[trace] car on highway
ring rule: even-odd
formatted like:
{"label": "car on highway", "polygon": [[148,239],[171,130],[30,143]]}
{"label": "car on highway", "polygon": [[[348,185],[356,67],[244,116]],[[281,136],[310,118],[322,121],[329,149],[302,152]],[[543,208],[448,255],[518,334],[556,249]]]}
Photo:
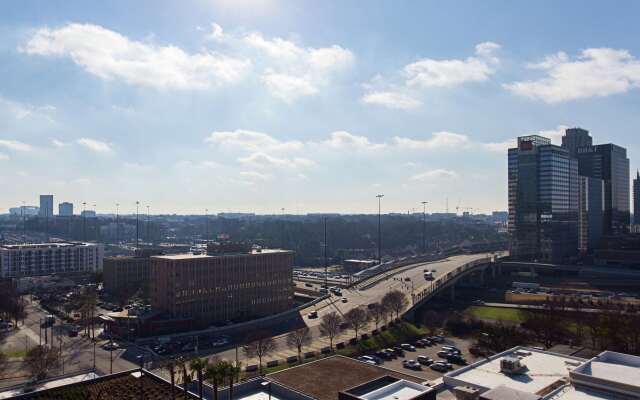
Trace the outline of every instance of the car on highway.
{"label": "car on highway", "polygon": [[347,303],[348,301],[348,299],[343,297],[341,300],[342,303]]}
{"label": "car on highway", "polygon": [[403,367],[409,369],[417,370],[421,370],[422,368],[420,363],[414,360],[404,360],[402,363]]}
{"label": "car on highway", "polygon": [[313,311],[311,312],[307,315],[309,319],[313,319],[318,318],[318,314],[317,311]]}
{"label": "car on highway", "polygon": [[114,342],[108,342],[102,346],[103,349],[109,351],[116,350],[120,348],[118,344]]}

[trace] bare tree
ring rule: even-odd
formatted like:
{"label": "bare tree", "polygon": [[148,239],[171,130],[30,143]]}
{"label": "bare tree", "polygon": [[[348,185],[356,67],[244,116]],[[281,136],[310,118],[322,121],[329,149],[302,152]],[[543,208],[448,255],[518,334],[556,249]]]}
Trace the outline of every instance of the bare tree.
{"label": "bare tree", "polygon": [[385,307],[391,310],[396,313],[396,318],[399,318],[401,314],[408,305],[408,301],[405,294],[398,290],[393,290],[384,295],[382,299],[381,304]]}
{"label": "bare tree", "polygon": [[50,371],[58,368],[60,357],[58,350],[56,349],[44,346],[36,346],[28,352],[25,358],[25,363],[33,378],[37,380],[45,379]]}
{"label": "bare tree", "polygon": [[361,329],[365,327],[368,321],[368,315],[364,308],[360,307],[349,310],[344,316],[345,320],[354,331],[356,340],[358,337],[358,333]]}
{"label": "bare tree", "polygon": [[341,325],[343,321],[342,317],[338,313],[334,311],[323,316],[319,327],[322,335],[328,336],[330,343],[330,349],[333,350],[333,341],[336,336],[341,332]]}
{"label": "bare tree", "polygon": [[274,352],[277,348],[277,344],[272,337],[268,336],[268,334],[262,334],[258,333],[250,336],[247,340],[248,344],[244,345],[243,349],[247,357],[257,357],[259,361],[259,365],[260,373],[262,373],[262,359],[268,356]]}
{"label": "bare tree", "polygon": [[375,305],[368,309],[368,318],[372,321],[374,322],[376,329],[377,330],[381,321],[384,319],[385,313],[384,307],[379,303],[376,303]]}
{"label": "bare tree", "polygon": [[287,336],[287,345],[291,348],[297,349],[299,362],[302,363],[302,348],[311,344],[312,339],[310,329],[306,326],[303,327],[290,332]]}

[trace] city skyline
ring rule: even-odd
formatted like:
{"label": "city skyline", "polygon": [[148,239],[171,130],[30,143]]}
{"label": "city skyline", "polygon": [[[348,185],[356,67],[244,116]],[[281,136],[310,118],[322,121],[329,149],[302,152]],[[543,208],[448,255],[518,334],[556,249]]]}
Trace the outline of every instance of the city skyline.
{"label": "city skyline", "polygon": [[[177,11],[170,2],[139,3],[126,7],[103,5],[21,3],[4,6],[0,44],[5,77],[0,96],[0,184],[11,189],[0,200],[0,214],[23,203],[36,205],[38,194],[53,193],[57,202],[70,201],[80,211],[82,201],[104,213],[114,213],[118,202],[123,214],[135,211],[135,200],[141,201],[141,214],[149,203],[152,213],[200,214],[235,211],[261,214],[322,212],[377,213],[376,194],[383,193],[382,210],[388,212],[422,211],[421,201],[428,201],[427,212],[455,211],[456,205],[484,213],[507,209],[505,153],[519,135],[542,134],[558,144],[565,128],[580,127],[589,130],[598,143],[614,143],[627,148],[632,172],[639,168],[640,142],[634,132],[640,124],[636,109],[640,101],[640,47],[633,39],[639,33],[631,18],[640,11],[638,3],[601,4],[585,9],[577,1],[554,5],[555,13],[548,13],[544,5],[475,4],[471,2],[445,5],[426,3],[413,7],[375,3],[365,10],[355,4],[341,4],[341,13],[322,5],[281,2],[211,2],[190,2]],[[144,11],[147,17],[142,24],[135,17]],[[566,20],[582,21],[567,29]],[[595,31],[593,26],[605,26],[607,31]]]}

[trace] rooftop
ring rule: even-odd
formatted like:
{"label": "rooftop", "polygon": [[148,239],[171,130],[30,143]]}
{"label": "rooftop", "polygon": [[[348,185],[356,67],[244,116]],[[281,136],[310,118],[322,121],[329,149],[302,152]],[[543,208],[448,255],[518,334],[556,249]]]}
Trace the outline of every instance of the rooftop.
{"label": "rooftop", "polygon": [[626,354],[609,351],[605,351],[594,358],[586,362],[574,370],[570,374],[571,382],[578,388],[586,387],[597,388],[599,389],[604,388],[608,391],[626,395],[631,395],[635,397],[640,397],[640,357]]}
{"label": "rooftop", "polygon": [[95,243],[77,242],[55,242],[53,243],[43,243],[21,244],[12,244],[0,245],[0,249],[16,250],[23,249],[31,249],[54,248],[76,247],[79,246],[95,246]]}
{"label": "rooftop", "polygon": [[[462,386],[470,386],[477,387],[483,390],[490,390],[502,385],[504,387],[527,393],[540,395],[548,393],[558,387],[561,382],[568,380],[570,371],[579,366],[585,360],[577,357],[568,356],[524,347],[516,347],[447,374],[443,379],[445,384],[449,387]],[[506,359],[514,359],[518,359],[526,367],[519,373],[506,373],[501,371],[501,360]]]}
{"label": "rooftop", "polygon": [[[339,356],[333,356],[305,364],[268,375],[266,378],[319,400],[338,400],[338,392],[345,391],[367,382],[386,376],[390,376],[417,384],[422,383],[419,378],[361,362],[347,357]],[[403,395],[407,394],[412,390],[408,387],[397,387]],[[367,400],[377,400],[386,399],[386,397],[373,397]]]}

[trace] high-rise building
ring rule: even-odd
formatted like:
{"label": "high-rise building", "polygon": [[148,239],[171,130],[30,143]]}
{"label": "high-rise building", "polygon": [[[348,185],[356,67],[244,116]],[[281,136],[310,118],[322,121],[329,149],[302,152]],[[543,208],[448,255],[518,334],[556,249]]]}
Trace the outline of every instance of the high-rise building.
{"label": "high-rise building", "polygon": [[90,273],[102,270],[104,250],[102,244],[74,242],[62,242],[58,243],[27,244],[21,245],[0,245],[0,278],[15,278],[64,274]]}
{"label": "high-rise building", "polygon": [[252,319],[275,314],[289,309],[293,305],[292,278],[293,252],[284,250],[250,249],[241,252],[223,253],[210,251],[206,254],[195,253],[155,256],[151,257],[151,266],[149,275],[151,306],[155,309],[178,319],[191,319],[204,326],[213,324]]}
{"label": "high-rise building", "polygon": [[572,158],[577,158],[578,150],[580,148],[593,146],[592,137],[590,136],[588,131],[581,128],[570,128],[565,130],[565,134],[562,138],[562,147],[566,149],[569,153]]}
{"label": "high-rise building", "polygon": [[67,202],[63,202],[59,204],[59,216],[73,216],[73,203]]}
{"label": "high-rise building", "polygon": [[39,216],[42,217],[53,217],[53,195],[40,195],[40,203]]}
{"label": "high-rise building", "polygon": [[566,149],[572,157],[577,158],[579,175],[599,179],[604,182],[604,216],[603,233],[607,235],[617,235],[627,232],[630,221],[629,197],[630,193],[629,182],[629,160],[626,154],[626,149],[614,144],[607,144],[593,145],[588,131],[578,128],[567,129],[562,141],[562,147]]}
{"label": "high-rise building", "polygon": [[634,206],[633,210],[634,214],[634,225],[640,225],[640,171],[637,171],[637,176],[633,183],[633,202]]}
{"label": "high-rise building", "polygon": [[563,262],[576,256],[578,251],[578,224],[579,186],[577,161],[570,156],[568,151],[551,143],[550,139],[536,135],[518,137],[517,148],[508,149],[508,190],[510,247],[511,255],[519,259],[555,262]]}
{"label": "high-rise building", "polygon": [[580,187],[579,206],[579,251],[584,254],[598,246],[603,234],[604,210],[604,182],[600,179],[582,176],[579,176]]}

